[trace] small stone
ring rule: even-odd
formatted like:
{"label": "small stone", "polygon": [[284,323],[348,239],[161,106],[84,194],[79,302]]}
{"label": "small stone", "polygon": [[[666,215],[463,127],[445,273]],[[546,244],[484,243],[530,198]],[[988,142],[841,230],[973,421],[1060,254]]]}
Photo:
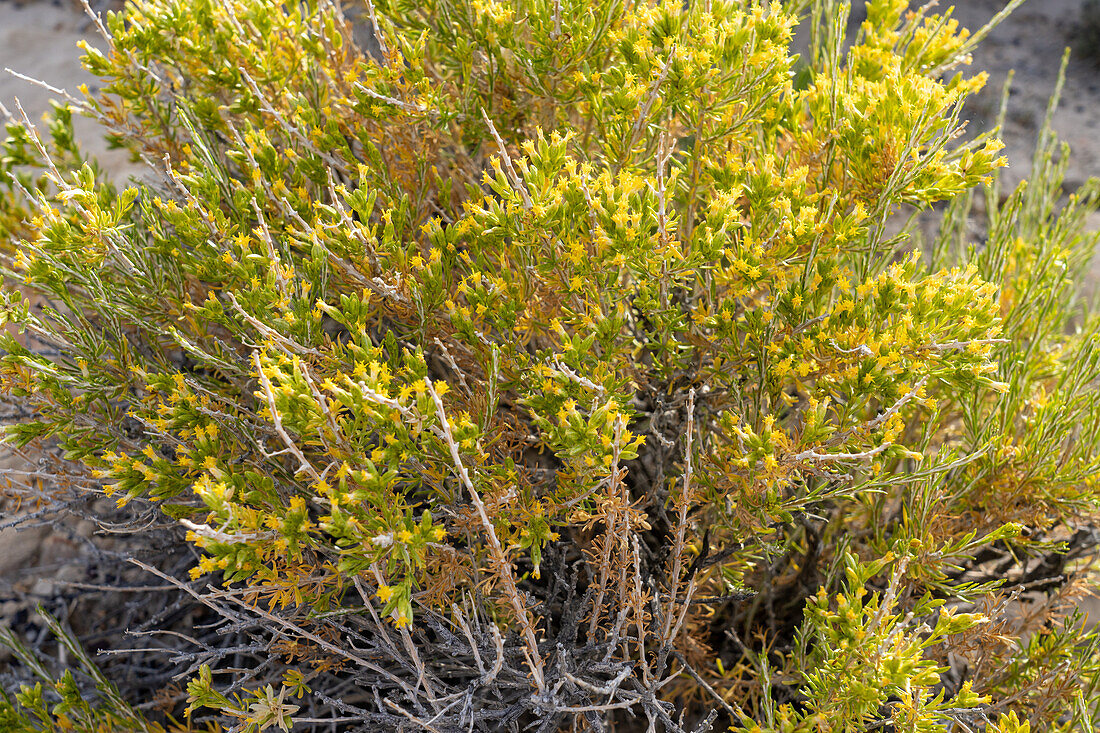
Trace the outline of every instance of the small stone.
{"label": "small stone", "polygon": [[52,578],[39,578],[34,584],[31,589],[31,595],[41,598],[53,598],[56,592],[56,586]]}
{"label": "small stone", "polygon": [[48,528],[42,527],[23,529],[17,527],[0,530],[0,577],[11,577],[23,570],[33,566],[40,550],[41,545],[49,533]]}

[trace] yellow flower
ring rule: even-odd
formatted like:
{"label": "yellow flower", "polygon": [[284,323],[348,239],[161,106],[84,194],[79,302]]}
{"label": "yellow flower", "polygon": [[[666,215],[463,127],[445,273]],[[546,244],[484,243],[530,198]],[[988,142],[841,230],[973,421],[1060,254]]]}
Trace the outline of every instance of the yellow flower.
{"label": "yellow flower", "polygon": [[388,603],[394,593],[394,589],[390,586],[384,584],[379,586],[377,593],[377,595],[383,603]]}

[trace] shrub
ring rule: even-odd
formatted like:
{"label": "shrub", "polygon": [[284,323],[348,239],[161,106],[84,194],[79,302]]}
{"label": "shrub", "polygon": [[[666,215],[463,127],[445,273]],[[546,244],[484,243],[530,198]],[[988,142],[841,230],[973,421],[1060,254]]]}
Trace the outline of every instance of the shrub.
{"label": "shrub", "polygon": [[[1076,289],[1097,239],[1082,226],[1097,202],[1094,182],[1062,201],[1054,138],[1045,130],[1032,181],[1002,198],[995,182],[1001,144],[987,134],[965,139],[960,105],[985,79],[961,72],[978,37],[900,0],[872,0],[855,42],[845,47],[845,6],[829,2],[571,3],[565,0],[380,0],[352,17],[330,2],[135,0],[102,20],[103,50],[85,45],[85,63],[103,87],[58,109],[44,139],[28,124],[10,124],[4,149],[5,317],[38,341],[4,336],[0,385],[31,417],[6,427],[7,442],[53,455],[54,483],[11,486],[18,499],[109,496],[134,520],[126,551],[153,582],[139,640],[101,635],[162,679],[163,714],[137,707],[121,683],[86,654],[50,695],[27,685],[0,712],[14,729],[189,729],[192,723],[241,729],[433,730],[604,729],[783,731],[1090,730],[1100,723],[1097,634],[1073,611],[1095,560],[1100,435],[1098,323]],[[75,149],[68,122],[74,108],[94,116],[158,178],[117,188]],[[943,222],[930,242],[896,219],[937,205]],[[53,669],[9,632],[27,671],[51,680]],[[799,16],[813,28],[804,62],[790,50]],[[49,617],[72,657],[80,635]]]}

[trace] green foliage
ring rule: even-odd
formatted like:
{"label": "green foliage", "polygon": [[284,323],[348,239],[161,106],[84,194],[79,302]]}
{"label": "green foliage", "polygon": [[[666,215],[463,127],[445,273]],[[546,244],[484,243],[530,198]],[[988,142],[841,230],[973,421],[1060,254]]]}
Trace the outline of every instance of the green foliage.
{"label": "green foliage", "polygon": [[[944,607],[944,601],[927,595],[913,601],[905,615],[896,612],[897,595],[908,564],[906,557],[898,560],[890,553],[871,563],[859,563],[851,554],[844,557],[846,586],[833,607],[822,588],[807,605],[805,630],[817,637],[800,639],[799,648],[807,650],[805,680],[808,695],[804,710],[794,710],[789,704],[776,708],[772,700],[764,699],[762,714],[776,731],[817,730],[854,730],[872,723],[886,711],[895,730],[916,731],[938,731],[965,710],[979,711],[991,699],[974,694],[968,681],[950,702],[934,690],[946,668],[927,658],[928,650],[969,629],[989,620],[976,613],[959,613]],[[867,596],[866,585],[888,565],[896,565],[886,592]],[[753,721],[738,730],[759,729]]]}
{"label": "green foliage", "polygon": [[[835,3],[812,3],[810,54],[801,62],[790,49],[805,3],[437,0],[368,4],[358,18],[325,1],[278,5],[256,0],[133,0],[103,19],[104,47],[85,46],[85,64],[102,86],[78,106],[161,177],[117,189],[74,148],[68,106],[57,109],[46,139],[13,122],[0,159],[0,229],[6,261],[4,318],[53,348],[47,352],[4,334],[0,386],[34,416],[5,428],[8,443],[60,452],[64,468],[119,504],[147,509],[182,531],[133,542],[187,542],[202,553],[186,578],[146,565],[233,642],[182,651],[189,715],[212,711],[237,731],[332,725],[488,730],[623,725],[643,716],[653,730],[703,729],[719,713],[739,731],[935,730],[988,724],[988,730],[1088,730],[1100,723],[1097,635],[1066,614],[1094,560],[1100,467],[1100,411],[1095,398],[1100,332],[1077,290],[1096,241],[1083,222],[1097,204],[1094,182],[1059,202],[1065,155],[1044,132],[1032,180],[1001,200],[996,181],[1001,144],[987,134],[966,139],[960,109],[985,78],[961,73],[975,39],[948,17],[909,11],[905,0],[870,0],[867,21],[846,50]],[[947,201],[938,235],[926,243],[896,219]],[[80,730],[101,725],[85,706]]]}
{"label": "green foliage", "polygon": [[[117,687],[97,667],[72,634],[40,606],[38,612],[47,627],[75,663],[57,679],[48,671],[48,663],[8,629],[0,629],[0,643],[12,650],[16,656],[38,679],[33,686],[24,684],[14,698],[0,692],[0,728],[11,733],[30,733],[64,731],[165,733],[166,728],[156,723],[151,723],[122,697]],[[78,684],[72,670],[91,683],[91,695],[87,685]],[[168,731],[184,731],[184,727],[172,725]],[[90,696],[97,700],[95,705],[89,703]]]}

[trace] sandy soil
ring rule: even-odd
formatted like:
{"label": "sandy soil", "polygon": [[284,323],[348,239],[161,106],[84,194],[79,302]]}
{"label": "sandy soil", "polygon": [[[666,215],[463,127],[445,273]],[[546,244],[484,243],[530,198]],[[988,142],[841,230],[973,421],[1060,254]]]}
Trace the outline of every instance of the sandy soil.
{"label": "sandy soil", "polygon": [[[993,125],[1004,82],[1010,70],[1014,70],[1009,106],[1003,133],[1009,165],[1005,180],[1014,184],[1029,175],[1035,138],[1042,123],[1048,100],[1055,86],[1064,49],[1076,44],[1076,33],[1081,23],[1082,0],[1029,0],[983,41],[975,53],[972,68],[987,70],[990,76],[985,91],[971,103],[972,123],[980,130]],[[1060,104],[1053,119],[1053,127],[1061,140],[1070,144],[1072,153],[1066,179],[1066,190],[1073,190],[1090,177],[1100,175],[1100,68],[1094,60],[1085,57],[1078,47],[1071,54]],[[1006,4],[1001,0],[962,0],[954,13],[963,26],[976,29]]]}
{"label": "sandy soil", "polygon": [[[73,0],[52,3],[44,0],[27,3],[0,0],[0,103],[18,117],[17,99],[31,121],[36,124],[50,108],[50,100],[56,96],[47,90],[8,73],[6,69],[40,80],[78,96],[78,86],[86,82],[94,91],[98,81],[82,69],[79,62],[81,52],[75,44],[84,37],[94,44],[100,40],[87,17],[78,10],[78,3]],[[94,121],[86,118],[73,118],[77,136],[86,151],[97,158],[107,170],[118,171],[126,175],[142,175],[142,169],[128,162],[128,154],[118,150],[108,150]]]}

